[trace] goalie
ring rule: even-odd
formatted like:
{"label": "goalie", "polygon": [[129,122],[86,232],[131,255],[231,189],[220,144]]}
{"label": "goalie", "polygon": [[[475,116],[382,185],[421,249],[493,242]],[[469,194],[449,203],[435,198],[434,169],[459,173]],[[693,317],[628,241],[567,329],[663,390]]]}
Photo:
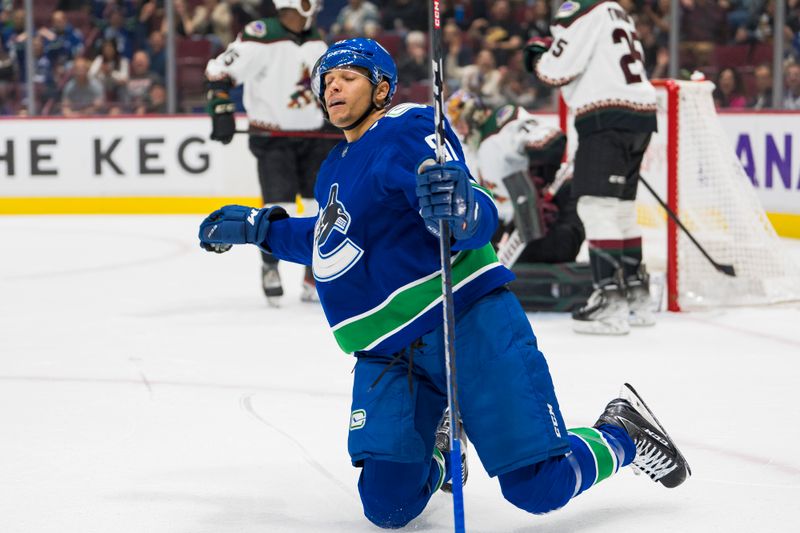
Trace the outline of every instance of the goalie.
{"label": "goalie", "polygon": [[584,228],[576,210],[577,202],[571,195],[571,166],[561,163],[567,137],[558,129],[543,125],[534,116],[518,106],[505,105],[493,110],[485,106],[479,97],[459,89],[447,101],[448,118],[463,140],[468,162],[483,185],[492,191],[498,208],[500,223],[493,239],[500,260],[509,267],[516,263],[564,263],[574,261],[584,240]]}

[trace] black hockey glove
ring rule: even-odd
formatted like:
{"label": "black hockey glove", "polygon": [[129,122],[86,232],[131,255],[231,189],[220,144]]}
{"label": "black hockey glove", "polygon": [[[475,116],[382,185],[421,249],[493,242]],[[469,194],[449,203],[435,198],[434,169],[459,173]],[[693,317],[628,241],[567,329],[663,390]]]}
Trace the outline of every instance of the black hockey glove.
{"label": "black hockey glove", "polygon": [[232,244],[255,244],[259,246],[265,245],[266,238],[270,223],[276,220],[288,218],[286,211],[282,208],[277,206],[259,209],[237,205],[227,205],[211,213],[200,225],[199,234],[200,245],[204,250],[218,253],[222,253],[228,250]]}
{"label": "black hockey glove", "polygon": [[548,51],[554,40],[550,37],[532,37],[526,44],[523,49],[524,63],[525,68],[529,73],[534,73],[536,64],[541,56]]}
{"label": "black hockey glove", "polygon": [[210,136],[211,140],[215,140],[227,144],[232,141],[235,130],[235,120],[233,114],[235,110],[235,104],[230,100],[228,91],[231,87],[230,80],[221,80],[217,81],[209,82],[207,96],[208,102],[207,109],[212,119],[212,131]]}

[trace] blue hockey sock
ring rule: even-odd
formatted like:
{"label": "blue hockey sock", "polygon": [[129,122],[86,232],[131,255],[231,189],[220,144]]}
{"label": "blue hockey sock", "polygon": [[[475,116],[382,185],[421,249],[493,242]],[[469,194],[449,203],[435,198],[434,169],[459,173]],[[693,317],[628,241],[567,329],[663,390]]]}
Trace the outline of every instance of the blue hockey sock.
{"label": "blue hockey sock", "polygon": [[568,430],[572,455],[580,471],[580,481],[575,496],[617,472],[620,468],[629,464],[633,461],[636,453],[635,445],[624,429],[613,425],[604,424],[597,428],[574,428]]}

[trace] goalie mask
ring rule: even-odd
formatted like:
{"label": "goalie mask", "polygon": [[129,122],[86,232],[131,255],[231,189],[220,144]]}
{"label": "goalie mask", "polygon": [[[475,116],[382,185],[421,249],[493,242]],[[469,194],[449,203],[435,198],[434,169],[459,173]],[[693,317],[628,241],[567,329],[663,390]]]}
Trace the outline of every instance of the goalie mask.
{"label": "goalie mask", "polygon": [[[278,11],[282,9],[294,9],[302,16],[306,18],[304,30],[310,29],[314,17],[322,8],[323,0],[273,0],[273,4]],[[303,6],[306,1],[310,8],[306,9]]]}
{"label": "goalie mask", "polygon": [[465,142],[476,145],[480,140],[480,130],[491,114],[491,110],[484,104],[479,96],[463,89],[459,89],[452,94],[445,104],[445,108],[448,119],[452,126],[463,138]]}
{"label": "goalie mask", "polygon": [[396,66],[391,56],[381,45],[372,39],[362,38],[355,38],[336,42],[321,56],[314,67],[311,78],[311,89],[321,106],[326,119],[328,118],[324,97],[325,89],[325,74],[333,70],[360,67],[367,71],[366,75],[373,87],[373,104],[361,118],[344,129],[352,129],[362,122],[371,111],[377,107],[374,103],[374,90],[381,81],[386,81],[389,85],[387,96],[380,108],[387,108],[396,90],[398,79]]}

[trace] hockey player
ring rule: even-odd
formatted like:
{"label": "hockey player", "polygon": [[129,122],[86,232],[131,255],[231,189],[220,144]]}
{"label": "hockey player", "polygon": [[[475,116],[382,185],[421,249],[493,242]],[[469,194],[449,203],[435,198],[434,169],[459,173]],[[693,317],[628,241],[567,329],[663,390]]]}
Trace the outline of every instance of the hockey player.
{"label": "hockey player", "polygon": [[[236,85],[244,83],[244,102],[250,125],[249,147],[256,160],[262,198],[265,205],[280,205],[289,212],[295,212],[297,194],[302,198],[302,209],[313,214],[318,209],[313,197],[314,180],[320,164],[336,141],[308,138],[269,136],[275,132],[318,132],[324,123],[322,113],[310,89],[310,73],[316,60],[328,49],[314,26],[315,18],[321,6],[321,0],[273,0],[279,17],[261,19],[249,23],[237,39],[219,56],[209,61],[207,68],[209,111],[212,118],[212,139],[228,144],[235,134],[234,108],[228,92]],[[278,270],[278,261],[272,254],[262,253],[262,284],[264,293],[271,305],[278,305],[283,289]],[[306,271],[301,299],[311,301],[317,298],[310,267]]]}
{"label": "hockey player", "polygon": [[489,194],[472,180],[463,162],[463,152],[450,127],[446,127],[447,164],[434,164],[433,109],[412,103],[387,109],[398,84],[393,58],[373,40],[359,38],[335,42],[321,58],[313,72],[314,90],[332,124],[344,130],[346,140],[332,150],[320,168],[315,190],[321,209],[316,217],[290,217],[279,205],[260,209],[229,205],[209,215],[199,226],[200,245],[208,251],[223,251],[231,244],[253,243],[283,259],[313,266],[322,307],[340,348],[356,356],[348,449],[353,464],[361,469],[358,487],[366,517],[379,527],[400,528],[420,514],[431,497],[450,476],[449,456],[435,446],[437,427],[447,404],[442,332],[441,285],[437,228],[440,220],[448,221],[454,233],[452,265],[459,402],[464,427],[489,474],[498,477],[505,498],[525,510],[539,514],[561,507],[577,495],[630,463],[667,487],[680,485],[691,472],[673,442],[633,390],[625,386],[622,397],[610,402],[594,427],[566,431],[546,363],[527,319],[515,297],[504,286],[513,275],[497,261],[489,240],[497,225],[497,213]]}
{"label": "hockey player", "polygon": [[584,307],[573,314],[573,327],[577,332],[602,334],[627,334],[632,326],[647,326],[655,324],[649,305],[649,279],[642,261],[641,231],[636,222],[635,201],[641,161],[656,125],[656,103],[655,90],[646,77],[643,61],[643,48],[636,35],[634,22],[616,2],[601,0],[571,0],[563,3],[556,14],[551,29],[553,38],[532,38],[525,49],[526,65],[543,83],[561,88],[564,99],[574,114],[578,138],[572,193],[578,198],[578,213],[585,226],[596,289]]}
{"label": "hockey player", "polygon": [[[472,162],[467,158],[469,168],[478,175],[480,183],[492,192],[498,211],[500,225],[492,241],[502,249],[519,219],[528,216],[536,217],[535,225],[538,235],[521,250],[517,260],[521,262],[561,263],[574,261],[584,240],[584,229],[576,210],[577,201],[572,197],[570,166],[561,163],[567,137],[559,129],[542,124],[536,117],[519,106],[505,105],[493,110],[486,107],[478,96],[460,89],[449,98],[447,104],[448,118],[465,143],[464,151],[473,150],[477,153]],[[513,196],[519,191],[525,191],[530,198]]]}

